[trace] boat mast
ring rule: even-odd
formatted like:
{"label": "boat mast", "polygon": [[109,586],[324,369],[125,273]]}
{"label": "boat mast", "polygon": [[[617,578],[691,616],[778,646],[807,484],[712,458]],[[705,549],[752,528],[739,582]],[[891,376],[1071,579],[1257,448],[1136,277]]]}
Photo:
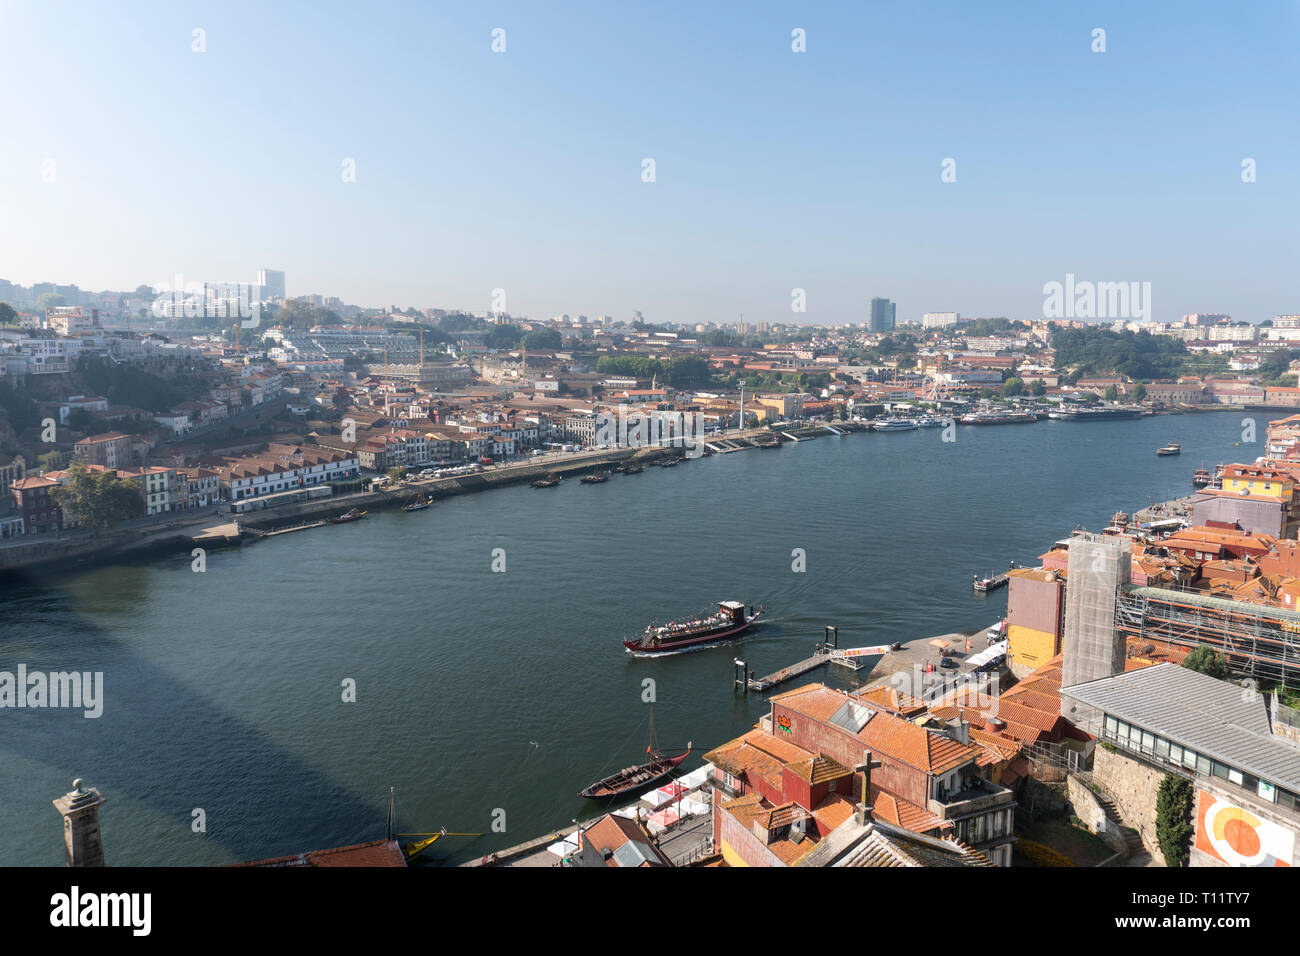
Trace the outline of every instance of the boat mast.
{"label": "boat mast", "polygon": [[390,796],[386,828],[386,841],[393,841],[394,820],[393,818],[394,800],[394,788],[390,786]]}

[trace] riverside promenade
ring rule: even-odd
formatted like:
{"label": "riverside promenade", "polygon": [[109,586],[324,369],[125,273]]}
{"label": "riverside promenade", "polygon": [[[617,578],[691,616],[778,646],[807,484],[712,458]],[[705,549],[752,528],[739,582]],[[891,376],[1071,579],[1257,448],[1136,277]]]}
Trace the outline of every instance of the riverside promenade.
{"label": "riverside promenade", "polygon": [[[266,531],[282,526],[338,514],[354,507],[364,510],[398,507],[419,496],[431,494],[436,498],[470,493],[532,481],[545,474],[576,475],[633,458],[649,463],[678,453],[674,448],[653,446],[640,448],[598,449],[570,453],[555,452],[510,462],[491,465],[479,473],[450,478],[417,478],[382,490],[339,495],[315,501],[234,515],[227,506],[210,507],[199,512],[176,512],[130,520],[115,528],[95,531],[75,530],[56,534],[26,535],[0,542],[0,573],[37,569],[70,562],[97,561],[140,554],[236,544],[248,537],[247,531]],[[724,433],[728,439],[747,439],[770,433],[765,427]],[[799,435],[830,434],[812,422]]]}

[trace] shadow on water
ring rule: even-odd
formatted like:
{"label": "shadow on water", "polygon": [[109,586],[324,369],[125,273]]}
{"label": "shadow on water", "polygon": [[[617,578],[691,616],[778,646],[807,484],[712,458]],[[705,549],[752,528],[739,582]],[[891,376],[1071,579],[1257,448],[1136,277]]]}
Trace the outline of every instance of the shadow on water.
{"label": "shadow on water", "polygon": [[[369,805],[237,716],[212,702],[225,678],[217,673],[202,694],[112,638],[105,630],[74,611],[71,597],[29,575],[10,575],[0,581],[6,612],[0,623],[0,670],[14,671],[20,662],[33,671],[103,671],[103,714],[88,720],[80,709],[1,710],[0,764],[20,759],[39,776],[0,773],[1,801],[13,808],[30,806],[21,816],[31,822],[38,845],[49,844],[48,863],[57,864],[62,859],[61,824],[49,801],[70,789],[72,778],[81,777],[108,798],[101,820],[109,863],[160,865],[225,862],[263,858],[381,838],[384,832],[383,806]],[[207,834],[196,834],[193,858],[151,858],[143,849],[113,843],[113,832],[138,829],[121,815],[149,811],[152,825],[190,834],[195,807],[206,813]],[[352,821],[352,825],[319,832],[319,846],[297,846],[292,835],[301,832],[300,819],[317,817],[320,806],[329,805],[333,821]],[[34,617],[58,638],[38,645],[24,636],[24,626]],[[7,851],[0,845],[0,863],[14,862]],[[131,601],[130,592],[113,595]]]}

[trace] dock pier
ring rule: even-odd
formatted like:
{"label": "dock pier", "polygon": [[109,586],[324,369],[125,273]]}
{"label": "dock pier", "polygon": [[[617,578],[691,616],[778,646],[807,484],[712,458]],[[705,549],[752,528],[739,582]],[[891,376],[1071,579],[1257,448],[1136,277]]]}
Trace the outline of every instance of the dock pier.
{"label": "dock pier", "polygon": [[1011,561],[1009,570],[986,578],[981,578],[977,575],[972,575],[972,587],[975,592],[991,592],[1008,584],[1010,571],[1016,570],[1016,562]]}
{"label": "dock pier", "polygon": [[737,659],[733,661],[738,673],[733,682],[733,688],[740,688],[746,696],[750,691],[764,692],[775,686],[807,673],[827,663],[835,663],[856,671],[861,666],[858,659],[845,656],[838,649],[838,626],[826,625],[824,642],[817,643],[811,656],[763,677],[753,677],[744,661]]}

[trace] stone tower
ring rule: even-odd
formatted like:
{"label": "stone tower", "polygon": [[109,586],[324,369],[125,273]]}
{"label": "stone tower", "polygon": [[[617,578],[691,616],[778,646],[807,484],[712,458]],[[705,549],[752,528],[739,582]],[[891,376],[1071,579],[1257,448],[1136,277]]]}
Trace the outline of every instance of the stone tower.
{"label": "stone tower", "polygon": [[67,867],[104,867],[104,859],[98,814],[99,808],[105,801],[96,789],[84,787],[82,779],[74,779],[72,791],[52,801],[64,820],[65,855]]}

